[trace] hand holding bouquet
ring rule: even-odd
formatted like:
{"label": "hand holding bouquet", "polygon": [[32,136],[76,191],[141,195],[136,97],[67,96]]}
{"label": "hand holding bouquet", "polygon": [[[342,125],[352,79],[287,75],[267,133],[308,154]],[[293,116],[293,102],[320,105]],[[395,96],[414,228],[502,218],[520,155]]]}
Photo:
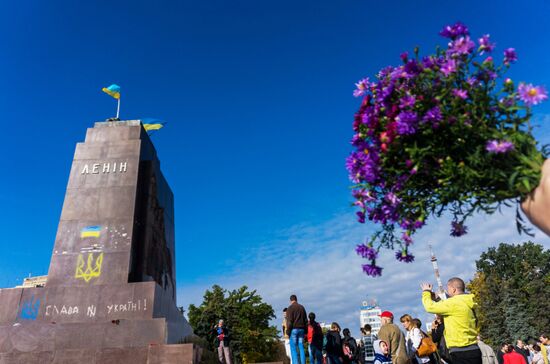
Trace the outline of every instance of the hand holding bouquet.
{"label": "hand holding bouquet", "polygon": [[[348,158],[346,165],[354,184],[352,193],[357,207],[358,222],[364,223],[368,219],[380,225],[381,229],[365,243],[357,246],[356,252],[370,262],[363,265],[364,273],[373,276],[381,275],[382,268],[375,264],[381,248],[396,249],[395,255],[398,261],[411,262],[414,258],[410,251],[414,233],[425,225],[427,218],[448,211],[453,215],[450,234],[457,237],[467,233],[466,220],[477,212],[493,213],[503,205],[509,206],[513,201],[522,202],[527,215],[536,225],[540,223],[538,216],[543,209],[549,209],[541,201],[541,196],[548,195],[546,200],[550,201],[550,165],[548,165],[548,181],[533,191],[541,179],[541,169],[547,154],[546,147],[538,146],[531,129],[531,107],[546,99],[547,94],[544,88],[504,78],[504,72],[518,59],[514,48],[505,49],[500,65],[491,55],[495,48],[488,35],[484,35],[474,43],[465,24],[457,23],[443,29],[440,34],[450,40],[446,49],[437,49],[435,53],[421,58],[417,48],[412,56],[406,53],[401,54],[402,64],[396,67],[389,66],[379,72],[374,82],[364,79],[358,82],[353,95],[364,98],[353,122],[354,135],[351,142],[355,149]],[[529,233],[518,211],[516,219],[518,231]],[[550,234],[550,217],[548,222],[546,232]]]}

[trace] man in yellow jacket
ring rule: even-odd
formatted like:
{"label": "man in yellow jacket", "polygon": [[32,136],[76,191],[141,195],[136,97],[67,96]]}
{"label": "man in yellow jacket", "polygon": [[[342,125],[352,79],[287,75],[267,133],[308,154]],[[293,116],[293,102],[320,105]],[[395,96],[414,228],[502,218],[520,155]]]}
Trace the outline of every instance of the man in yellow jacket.
{"label": "man in yellow jacket", "polygon": [[465,283],[461,278],[453,277],[447,283],[447,293],[448,299],[436,302],[432,300],[432,285],[428,283],[423,283],[421,287],[423,291],[422,296],[422,302],[425,309],[428,313],[439,314],[443,316],[445,324],[444,335],[449,351],[452,363],[455,364],[482,364],[482,355],[477,342],[477,334],[476,321],[474,295],[465,293]]}

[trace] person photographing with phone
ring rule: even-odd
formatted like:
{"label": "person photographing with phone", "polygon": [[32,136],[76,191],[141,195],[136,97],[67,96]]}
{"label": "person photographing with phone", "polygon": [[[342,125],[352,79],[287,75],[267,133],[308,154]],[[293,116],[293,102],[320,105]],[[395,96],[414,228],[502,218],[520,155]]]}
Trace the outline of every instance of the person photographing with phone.
{"label": "person photographing with phone", "polygon": [[215,336],[215,344],[217,348],[218,352],[218,358],[220,363],[224,364],[224,358],[225,360],[225,364],[232,364],[231,352],[230,347],[230,335],[229,331],[225,325],[223,319],[220,319],[218,323],[214,325],[211,331]]}
{"label": "person photographing with phone", "polygon": [[433,299],[432,285],[428,283],[421,283],[422,295],[422,302],[425,309],[428,313],[438,314],[442,316],[445,322],[444,337],[449,350],[450,357],[453,364],[482,364],[482,357],[481,352],[477,343],[477,318],[474,310],[476,305],[474,301],[474,295],[465,293],[465,284],[463,280],[457,277],[453,277],[447,283],[447,295],[448,299],[436,302]]}

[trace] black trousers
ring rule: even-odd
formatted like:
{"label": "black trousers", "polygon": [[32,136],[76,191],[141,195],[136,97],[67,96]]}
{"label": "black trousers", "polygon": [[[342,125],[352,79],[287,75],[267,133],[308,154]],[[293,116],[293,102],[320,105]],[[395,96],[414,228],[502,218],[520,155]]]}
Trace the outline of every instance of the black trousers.
{"label": "black trousers", "polygon": [[482,355],[480,349],[473,349],[475,350],[461,351],[456,351],[450,353],[451,360],[453,364],[482,364]]}

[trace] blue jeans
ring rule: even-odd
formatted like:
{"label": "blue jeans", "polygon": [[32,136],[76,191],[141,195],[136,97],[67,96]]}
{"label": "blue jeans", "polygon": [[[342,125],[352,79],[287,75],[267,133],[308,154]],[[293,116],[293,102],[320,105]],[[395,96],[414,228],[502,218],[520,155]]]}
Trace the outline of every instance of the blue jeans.
{"label": "blue jeans", "polygon": [[[292,364],[306,364],[305,357],[305,353],[303,343],[305,331],[304,329],[292,329],[290,336],[290,348],[291,354]],[[300,362],[298,358],[297,346],[299,346],[300,356]]]}
{"label": "blue jeans", "polygon": [[311,344],[309,346],[309,350],[310,364],[322,364],[323,360],[322,354],[322,350]]}

